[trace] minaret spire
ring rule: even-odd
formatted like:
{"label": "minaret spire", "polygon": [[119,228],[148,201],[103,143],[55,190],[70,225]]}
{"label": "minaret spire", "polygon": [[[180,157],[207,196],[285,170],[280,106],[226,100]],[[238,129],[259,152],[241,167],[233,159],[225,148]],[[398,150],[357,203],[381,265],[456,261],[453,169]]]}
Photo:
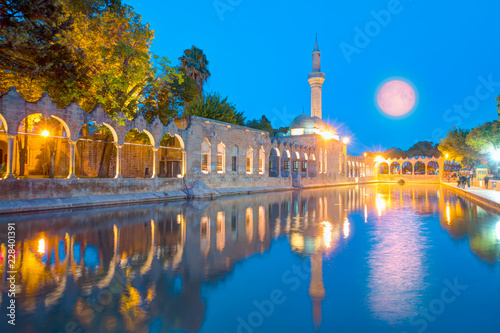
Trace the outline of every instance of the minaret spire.
{"label": "minaret spire", "polygon": [[316,43],[313,51],[312,58],[312,71],[309,75],[308,78],[311,88],[311,117],[317,117],[321,119],[322,115],[322,85],[325,79],[325,74],[321,72],[321,53],[318,46],[317,33],[316,36]]}

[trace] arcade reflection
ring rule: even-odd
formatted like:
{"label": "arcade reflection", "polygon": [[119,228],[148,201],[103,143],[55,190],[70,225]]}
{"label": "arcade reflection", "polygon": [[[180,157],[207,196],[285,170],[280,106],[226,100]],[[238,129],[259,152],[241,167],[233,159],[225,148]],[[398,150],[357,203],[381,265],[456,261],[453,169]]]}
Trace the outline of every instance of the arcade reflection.
{"label": "arcade reflection", "polygon": [[[309,288],[310,304],[305,306],[312,311],[314,324],[317,329],[322,323],[322,302],[327,292],[323,280],[323,260],[331,255],[341,243],[347,246],[353,236],[353,215],[362,217],[361,223],[372,224],[368,234],[375,241],[368,254],[367,263],[369,271],[367,303],[376,317],[391,323],[409,317],[416,309],[425,274],[424,253],[430,242],[420,230],[422,215],[439,214],[442,228],[454,239],[462,239],[468,235],[470,248],[479,259],[488,263],[499,261],[500,221],[493,221],[485,210],[438,186],[422,185],[374,185],[322,190],[310,190],[257,195],[213,201],[200,201],[40,214],[36,216],[2,217],[0,222],[16,222],[18,243],[16,252],[19,290],[18,300],[19,332],[35,331],[42,326],[50,332],[61,331],[68,327],[90,332],[143,332],[153,325],[161,325],[161,331],[198,331],[202,326],[206,311],[206,302],[202,294],[202,284],[222,282],[237,263],[254,254],[269,251],[274,239],[287,237],[292,251],[301,256],[310,258],[311,271]],[[6,239],[1,239],[0,247],[2,307],[7,299]],[[389,311],[396,304],[397,311]]]}

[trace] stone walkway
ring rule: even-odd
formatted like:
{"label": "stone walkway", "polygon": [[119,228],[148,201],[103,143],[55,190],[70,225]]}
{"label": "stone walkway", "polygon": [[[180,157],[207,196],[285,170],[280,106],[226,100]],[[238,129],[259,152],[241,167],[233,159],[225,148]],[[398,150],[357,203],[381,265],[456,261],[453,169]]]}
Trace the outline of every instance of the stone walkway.
{"label": "stone walkway", "polygon": [[458,188],[456,182],[452,182],[448,183],[442,183],[445,187],[450,189],[457,193],[462,195],[474,201],[479,202],[492,208],[499,212],[500,212],[500,191],[495,190],[476,187],[464,187],[466,189]]}

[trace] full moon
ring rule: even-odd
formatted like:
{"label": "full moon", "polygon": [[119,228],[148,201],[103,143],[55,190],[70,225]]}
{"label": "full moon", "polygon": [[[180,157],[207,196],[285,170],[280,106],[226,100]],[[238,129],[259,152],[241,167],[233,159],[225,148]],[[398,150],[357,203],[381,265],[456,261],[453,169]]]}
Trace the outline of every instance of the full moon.
{"label": "full moon", "polygon": [[383,112],[391,116],[398,117],[405,115],[412,110],[415,104],[415,93],[412,87],[406,82],[398,80],[392,80],[383,85],[378,92],[377,97],[377,101],[379,106]]}

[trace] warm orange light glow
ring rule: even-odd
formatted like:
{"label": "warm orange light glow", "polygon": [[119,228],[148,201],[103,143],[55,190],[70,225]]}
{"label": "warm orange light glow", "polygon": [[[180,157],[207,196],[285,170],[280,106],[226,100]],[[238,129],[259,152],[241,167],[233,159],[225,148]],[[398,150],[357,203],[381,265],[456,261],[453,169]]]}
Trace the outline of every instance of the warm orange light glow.
{"label": "warm orange light glow", "polygon": [[376,162],[379,163],[383,162],[384,160],[382,156],[377,156],[375,159]]}
{"label": "warm orange light glow", "polygon": [[343,225],[343,230],[344,238],[348,238],[350,234],[350,223],[348,219],[349,218],[345,218]]}
{"label": "warm orange light glow", "polygon": [[321,132],[319,133],[324,139],[329,140],[334,138],[334,134],[330,132]]}
{"label": "warm orange light glow", "polygon": [[449,158],[449,154],[445,154],[445,158]]}
{"label": "warm orange light glow", "polygon": [[362,154],[365,156],[363,157],[367,157],[367,153]]}
{"label": "warm orange light glow", "polygon": [[38,245],[38,253],[43,254],[45,253],[45,242],[44,238],[43,238],[39,240]]}
{"label": "warm orange light glow", "polygon": [[350,141],[351,140],[347,137],[344,137],[342,141],[343,141],[344,144],[348,144]]}
{"label": "warm orange light glow", "polygon": [[382,213],[386,208],[386,202],[381,194],[377,194],[376,199],[376,207],[378,212],[378,216],[380,217]]}
{"label": "warm orange light glow", "polygon": [[42,136],[47,137],[50,135],[49,131],[47,130],[43,130],[42,132]]}
{"label": "warm orange light glow", "polygon": [[449,203],[447,203],[446,210],[446,217],[448,225],[452,224],[451,223],[451,219],[450,208]]}
{"label": "warm orange light glow", "polygon": [[323,228],[323,239],[324,245],[326,248],[330,248],[332,244],[332,226],[330,222],[326,221],[325,221],[321,223]]}

